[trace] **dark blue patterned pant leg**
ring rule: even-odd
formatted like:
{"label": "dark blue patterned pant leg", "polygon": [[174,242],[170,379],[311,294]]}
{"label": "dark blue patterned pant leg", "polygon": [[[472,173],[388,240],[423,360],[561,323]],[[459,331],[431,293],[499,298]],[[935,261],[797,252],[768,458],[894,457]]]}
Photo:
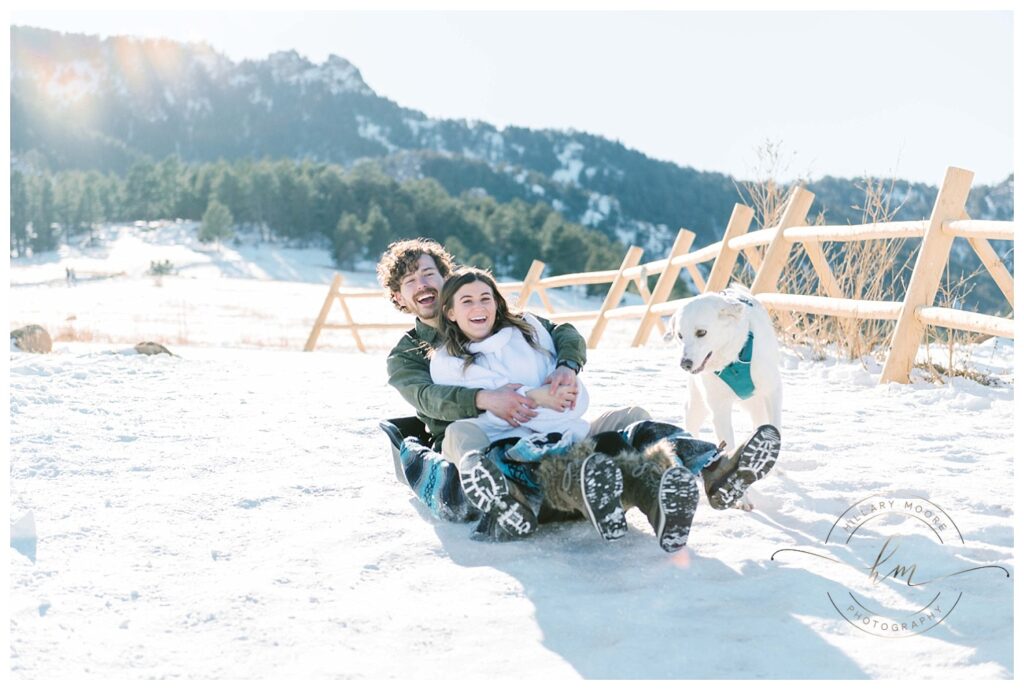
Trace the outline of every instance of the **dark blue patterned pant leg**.
{"label": "dark blue patterned pant leg", "polygon": [[447,521],[462,522],[478,513],[468,502],[462,490],[458,468],[447,460],[440,454],[421,444],[413,436],[404,440],[400,449],[400,458],[406,479],[418,498],[431,512],[436,518]]}

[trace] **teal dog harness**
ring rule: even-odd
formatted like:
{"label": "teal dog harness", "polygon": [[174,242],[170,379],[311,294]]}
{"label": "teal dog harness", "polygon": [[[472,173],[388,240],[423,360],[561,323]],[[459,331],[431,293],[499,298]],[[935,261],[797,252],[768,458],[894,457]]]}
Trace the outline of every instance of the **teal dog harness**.
{"label": "teal dog harness", "polygon": [[753,396],[755,390],[750,371],[753,343],[753,334],[751,330],[744,345],[739,354],[737,359],[715,374],[731,388],[740,399],[747,399]]}

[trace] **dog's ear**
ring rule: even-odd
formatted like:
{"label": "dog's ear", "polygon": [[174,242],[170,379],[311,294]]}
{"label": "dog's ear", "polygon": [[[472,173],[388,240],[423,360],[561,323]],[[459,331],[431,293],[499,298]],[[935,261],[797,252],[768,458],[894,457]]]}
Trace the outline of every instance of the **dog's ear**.
{"label": "dog's ear", "polygon": [[720,309],[719,316],[728,319],[738,320],[743,316],[744,310],[744,304],[736,302],[738,303],[730,303],[724,306]]}
{"label": "dog's ear", "polygon": [[663,340],[666,342],[671,342],[676,336],[677,311],[673,313],[669,320],[666,331],[663,336]]}

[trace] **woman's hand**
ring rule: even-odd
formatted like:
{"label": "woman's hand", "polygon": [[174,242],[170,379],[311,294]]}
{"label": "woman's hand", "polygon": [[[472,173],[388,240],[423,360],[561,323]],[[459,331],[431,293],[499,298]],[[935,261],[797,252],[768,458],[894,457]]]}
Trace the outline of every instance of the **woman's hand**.
{"label": "woman's hand", "polygon": [[552,393],[552,388],[547,385],[527,391],[527,396],[537,403],[538,406],[547,408],[559,412],[563,412],[574,408],[577,395],[577,388],[575,384],[558,386]]}

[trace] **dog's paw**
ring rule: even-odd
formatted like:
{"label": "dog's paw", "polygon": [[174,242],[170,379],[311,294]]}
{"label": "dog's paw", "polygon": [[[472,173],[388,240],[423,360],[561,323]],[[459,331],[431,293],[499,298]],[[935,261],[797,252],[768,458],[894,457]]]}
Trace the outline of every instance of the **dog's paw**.
{"label": "dog's paw", "polygon": [[748,512],[754,511],[755,507],[751,501],[745,498],[740,501],[733,507]]}

